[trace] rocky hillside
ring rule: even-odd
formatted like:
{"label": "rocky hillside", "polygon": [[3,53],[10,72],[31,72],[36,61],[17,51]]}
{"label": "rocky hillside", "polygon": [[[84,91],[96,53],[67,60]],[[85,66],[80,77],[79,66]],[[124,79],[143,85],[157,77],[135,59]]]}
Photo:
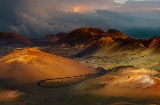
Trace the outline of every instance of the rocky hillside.
{"label": "rocky hillside", "polygon": [[54,45],[66,44],[71,47],[74,47],[79,46],[83,47],[87,46],[91,44],[95,41],[101,38],[105,32],[101,29],[97,28],[87,27],[82,27],[84,28],[79,28],[74,30],[70,32],[64,36],[59,40],[57,42],[56,41]]}

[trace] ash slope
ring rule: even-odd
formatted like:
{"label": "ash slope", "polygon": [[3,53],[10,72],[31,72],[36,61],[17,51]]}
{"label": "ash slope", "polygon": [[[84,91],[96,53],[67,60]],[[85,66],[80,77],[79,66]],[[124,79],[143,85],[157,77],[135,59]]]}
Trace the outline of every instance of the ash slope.
{"label": "ash slope", "polygon": [[35,83],[42,80],[46,79],[57,78],[61,78],[66,77],[75,76],[92,73],[96,71],[92,68],[83,64],[78,63],[72,60],[58,56],[49,54],[33,48],[24,48],[26,49],[19,50],[15,50],[13,51],[9,54],[5,56],[0,59],[0,65],[1,69],[0,72],[0,78],[6,79],[7,78],[12,78],[17,80],[18,82],[23,83]]}

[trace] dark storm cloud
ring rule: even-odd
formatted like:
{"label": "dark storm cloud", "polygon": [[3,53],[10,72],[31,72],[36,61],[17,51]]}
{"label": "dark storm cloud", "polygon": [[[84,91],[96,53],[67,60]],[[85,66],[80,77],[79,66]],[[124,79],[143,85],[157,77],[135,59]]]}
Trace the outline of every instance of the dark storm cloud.
{"label": "dark storm cloud", "polygon": [[[99,26],[101,25],[98,23],[96,14],[91,14],[73,13],[73,8],[77,6],[81,8],[81,11],[85,11],[86,9],[90,9],[93,10],[97,4],[97,6],[99,6],[105,2],[105,0],[101,0],[101,2],[97,2],[96,0],[90,1],[81,0],[81,2],[73,0],[68,0],[67,2],[64,0],[47,0],[48,2],[44,0],[1,0],[0,3],[0,23],[1,21],[0,31],[10,31],[24,35],[27,35],[27,37],[37,37],[42,36],[46,34],[52,33],[56,33],[62,31],[69,31],[75,28],[81,27],[83,26],[90,25],[94,26],[94,21]],[[110,4],[114,2],[108,1],[109,5]],[[89,3],[91,3],[89,8],[88,7]]]}
{"label": "dark storm cloud", "polygon": [[[106,31],[107,29],[112,28],[118,29],[130,35],[137,37],[138,33],[133,33],[133,29],[136,29],[139,33],[142,28],[144,34],[146,29],[155,31],[154,34],[158,34],[159,31],[157,31],[160,27],[159,20],[160,22],[160,17],[158,9],[157,4],[160,4],[159,2],[155,1],[150,1],[150,3],[146,1],[136,1],[130,0],[123,4],[114,2],[114,0],[98,0],[100,1],[94,0],[87,0],[89,1],[83,0],[80,1],[76,0],[21,0],[0,0],[0,31],[11,31],[25,36],[31,38],[38,38],[50,33],[55,34],[62,31],[67,32],[80,27],[86,26],[99,27]],[[145,9],[150,8],[149,11],[144,11],[140,12],[133,9],[137,2],[144,6]],[[76,6],[78,13],[74,13],[73,11]],[[136,9],[143,10],[138,5]],[[146,31],[147,34],[151,34],[152,31]],[[145,37],[145,34],[139,37]],[[117,11],[119,12],[113,12],[113,10]],[[135,11],[131,13],[129,11]],[[151,11],[151,7],[152,9],[154,11]],[[156,5],[154,6],[151,5]]]}
{"label": "dark storm cloud", "polygon": [[0,3],[0,26],[1,30],[5,30],[6,26],[10,24],[16,24],[17,23],[16,18],[14,12],[14,8],[13,10],[14,6],[15,5],[11,5],[14,3],[13,0],[9,0],[9,3],[4,0],[1,0]]}
{"label": "dark storm cloud", "polygon": [[160,35],[160,30],[159,32],[160,27],[160,23],[159,25],[160,19],[160,12],[144,12],[140,14],[135,13],[129,14],[131,13],[121,13],[115,12],[104,10],[97,10],[97,14],[98,14],[102,17],[100,18],[105,18],[105,22],[106,20],[109,24],[108,23],[109,28],[115,28],[120,30],[132,37],[137,37],[142,38],[156,35]]}

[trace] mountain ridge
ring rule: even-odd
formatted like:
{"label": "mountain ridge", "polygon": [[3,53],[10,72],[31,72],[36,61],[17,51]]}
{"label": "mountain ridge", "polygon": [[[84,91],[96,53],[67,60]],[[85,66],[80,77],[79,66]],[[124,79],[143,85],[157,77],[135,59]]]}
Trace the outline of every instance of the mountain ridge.
{"label": "mountain ridge", "polygon": [[14,43],[12,44],[16,43],[20,43],[23,44],[21,43],[26,44],[32,44],[32,42],[28,39],[22,36],[15,33],[9,32],[0,32],[0,40],[2,44],[10,44]]}

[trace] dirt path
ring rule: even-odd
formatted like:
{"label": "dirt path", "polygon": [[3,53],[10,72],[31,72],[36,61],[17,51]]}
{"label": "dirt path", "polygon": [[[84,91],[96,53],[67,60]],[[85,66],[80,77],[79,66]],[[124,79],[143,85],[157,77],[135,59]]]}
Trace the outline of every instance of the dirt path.
{"label": "dirt path", "polygon": [[95,78],[95,77],[103,75],[107,73],[106,70],[102,69],[103,68],[98,68],[99,71],[96,73],[87,74],[75,76],[70,77],[58,78],[48,79],[42,80],[38,82],[37,81],[37,86],[48,88],[57,88],[73,85],[79,83],[86,80],[90,78]]}

